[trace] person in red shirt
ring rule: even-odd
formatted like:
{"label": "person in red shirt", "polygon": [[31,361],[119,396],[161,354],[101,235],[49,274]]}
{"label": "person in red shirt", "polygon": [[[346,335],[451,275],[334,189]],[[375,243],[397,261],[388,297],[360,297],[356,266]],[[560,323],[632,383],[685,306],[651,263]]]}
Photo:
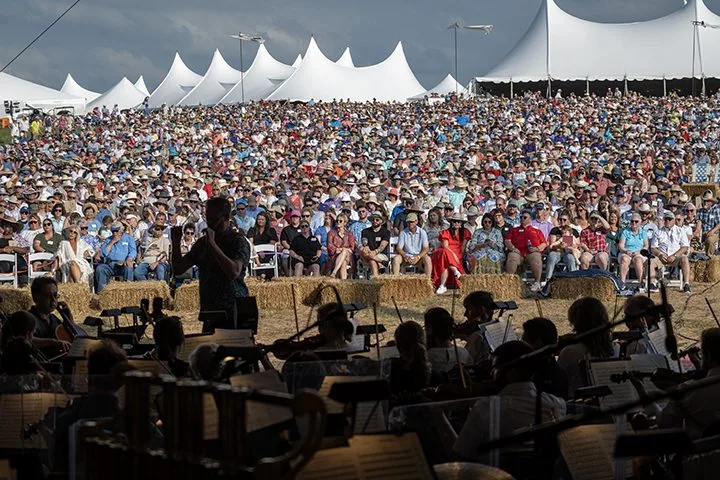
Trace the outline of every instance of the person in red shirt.
{"label": "person in red shirt", "polygon": [[520,220],[520,226],[514,228],[509,231],[505,238],[505,245],[508,251],[506,265],[506,273],[515,274],[520,266],[525,262],[529,265],[533,274],[535,281],[531,287],[531,291],[535,292],[539,292],[541,288],[540,282],[542,273],[542,252],[547,246],[544,235],[542,231],[532,226],[532,216],[530,210],[524,210],[521,215]]}
{"label": "person in red shirt", "polygon": [[593,212],[590,216],[589,226],[582,231],[580,237],[581,250],[583,251],[580,258],[580,268],[584,270],[588,269],[593,260],[601,270],[608,270],[609,258],[606,236],[610,227],[607,221],[598,212]]}

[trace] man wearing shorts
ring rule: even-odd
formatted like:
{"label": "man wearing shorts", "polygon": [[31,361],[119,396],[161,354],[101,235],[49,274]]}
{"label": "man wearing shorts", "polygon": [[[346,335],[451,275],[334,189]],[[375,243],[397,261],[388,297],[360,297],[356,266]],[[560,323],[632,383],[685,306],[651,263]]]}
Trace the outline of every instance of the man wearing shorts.
{"label": "man wearing shorts", "polygon": [[362,231],[361,239],[360,254],[360,259],[363,264],[370,266],[372,276],[378,275],[380,267],[387,264],[388,260],[387,251],[390,239],[390,233],[384,224],[384,219],[381,213],[375,211],[370,217],[372,225]]}
{"label": "man wearing shorts", "polygon": [[400,232],[396,249],[397,254],[392,260],[393,274],[399,274],[403,266],[413,266],[421,270],[426,274],[431,276],[432,270],[432,264],[429,254],[429,244],[427,234],[423,229],[418,226],[418,217],[416,213],[409,213],[405,219],[407,227]]}
{"label": "man wearing shorts", "polygon": [[680,268],[683,276],[683,292],[690,293],[690,266],[688,257],[689,241],[686,234],[675,223],[675,216],[671,211],[666,210],[663,215],[663,225],[655,234],[651,240],[650,244],[652,253],[655,257],[651,259],[650,275],[651,285],[650,287],[652,291],[657,291],[658,287],[655,280],[657,270],[667,266]]}
{"label": "man wearing shorts", "polygon": [[523,263],[527,263],[530,267],[535,281],[531,287],[531,291],[538,292],[542,289],[540,282],[542,274],[542,252],[547,246],[543,232],[532,226],[532,211],[527,209],[522,212],[520,219],[520,226],[511,229],[505,238],[505,246],[508,251],[506,265],[506,272],[514,275]]}

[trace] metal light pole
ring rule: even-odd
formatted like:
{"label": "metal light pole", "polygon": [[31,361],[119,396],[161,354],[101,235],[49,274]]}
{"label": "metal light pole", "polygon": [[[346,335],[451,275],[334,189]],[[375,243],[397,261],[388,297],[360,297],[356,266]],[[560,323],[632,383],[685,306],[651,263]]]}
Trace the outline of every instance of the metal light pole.
{"label": "metal light pole", "polygon": [[238,35],[230,35],[230,37],[239,40],[240,44],[240,55],[241,77],[240,81],[241,87],[241,103],[245,104],[244,87],[244,78],[243,51],[243,41],[251,41],[260,44],[264,44],[264,38],[261,36],[238,32]]}
{"label": "metal light pole", "polygon": [[482,31],[486,34],[489,34],[493,30],[493,25],[460,25],[459,22],[455,22],[448,27],[448,29],[454,29],[454,70],[455,90],[456,96],[458,93],[458,48],[457,41],[458,29],[462,28],[472,30],[478,30]]}

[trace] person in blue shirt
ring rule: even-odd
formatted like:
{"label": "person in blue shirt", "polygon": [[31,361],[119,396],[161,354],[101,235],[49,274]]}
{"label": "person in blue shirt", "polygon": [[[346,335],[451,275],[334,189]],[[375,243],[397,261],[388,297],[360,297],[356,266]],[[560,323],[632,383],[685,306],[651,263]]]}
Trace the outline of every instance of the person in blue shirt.
{"label": "person in blue shirt", "polygon": [[134,277],[134,265],[137,255],[136,244],[134,239],[130,235],[126,233],[122,224],[118,222],[114,222],[111,226],[112,235],[103,242],[100,251],[101,264],[95,269],[96,291],[98,294],[105,286],[114,275],[123,276],[126,281],[132,281]]}
{"label": "person in blue shirt", "polygon": [[631,263],[634,266],[637,277],[641,284],[644,278],[643,274],[646,258],[641,255],[641,251],[649,249],[649,241],[647,232],[641,228],[642,219],[639,213],[633,213],[630,221],[630,225],[622,231],[618,244],[618,251],[619,273],[620,281],[624,284],[628,274]]}

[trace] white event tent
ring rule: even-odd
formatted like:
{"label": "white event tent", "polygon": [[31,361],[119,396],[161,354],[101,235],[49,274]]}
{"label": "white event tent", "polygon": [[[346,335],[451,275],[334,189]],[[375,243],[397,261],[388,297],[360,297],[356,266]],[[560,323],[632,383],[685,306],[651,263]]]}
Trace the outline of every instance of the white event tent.
{"label": "white event tent", "polygon": [[299,53],[292,65],[292,67],[296,68],[299,67],[299,66],[302,61],[302,55],[300,54]]}
{"label": "white event tent", "polygon": [[169,105],[175,105],[197,85],[203,77],[189,69],[183,61],[178,52],[176,52],[170,69],[162,81],[150,96],[149,105],[152,108],[159,107],[164,104]]}
{"label": "white event tent", "polygon": [[83,98],[88,102],[93,100],[100,96],[100,93],[94,92],[86,89],[77,83],[70,73],[68,73],[64,83],[60,90],[61,92],[78,97]]}
{"label": "white event tent", "polygon": [[350,49],[349,45],[344,51],[340,58],[335,62],[338,65],[352,68],[356,66],[355,65],[352,58],[350,50]]}
{"label": "white event tent", "polygon": [[190,92],[178,102],[178,105],[214,105],[230,91],[241,79],[242,73],[229,65],[225,60],[218,49],[216,49],[209,67],[202,79]]}
{"label": "white event tent", "polygon": [[0,73],[0,100],[5,101],[22,102],[26,105],[40,110],[47,111],[58,109],[66,109],[71,110],[75,113],[84,113],[85,109],[86,99],[24,80],[6,73]]}
{"label": "white event tent", "polygon": [[387,59],[375,65],[352,68],[339,65],[328,59],[321,51],[312,37],[310,43],[301,63],[295,72],[267,98],[267,100],[316,101],[348,100],[357,102],[377,100],[382,101],[405,101],[410,97],[420,94],[425,90],[417,80],[406,60],[401,41]]}
{"label": "white event tent", "polygon": [[437,95],[443,96],[457,93],[459,95],[468,95],[469,93],[467,89],[454,79],[455,78],[449,73],[441,82],[431,89],[417,96],[413,97],[413,99],[421,99],[428,96]]}
{"label": "white event tent", "polygon": [[263,100],[269,95],[297,69],[283,63],[277,60],[269,53],[264,44],[260,44],[256,55],[249,69],[243,74],[243,78],[222,97],[218,103],[227,104],[241,102],[244,97],[245,102]]}
{"label": "white event tent", "polygon": [[97,107],[101,108],[105,105],[108,109],[112,109],[117,104],[121,110],[129,109],[137,107],[142,104],[147,95],[141,91],[131,82],[124,76],[121,81],[87,105],[87,109],[91,110]]}
{"label": "white event tent", "polygon": [[[626,23],[599,23],[577,18],[562,10],[554,0],[543,0],[535,19],[520,41],[500,63],[483,76],[475,78],[477,82],[501,83],[551,81],[654,80],[709,77],[720,77],[720,59],[718,55],[711,56],[720,44],[720,18],[709,10],[702,0],[687,0],[687,4],[671,14],[649,21]],[[711,28],[693,25],[697,20],[717,28]]]}
{"label": "white event tent", "polygon": [[144,80],[144,78],[142,74],[134,84],[135,87],[142,92],[147,96],[151,95],[150,94]]}

